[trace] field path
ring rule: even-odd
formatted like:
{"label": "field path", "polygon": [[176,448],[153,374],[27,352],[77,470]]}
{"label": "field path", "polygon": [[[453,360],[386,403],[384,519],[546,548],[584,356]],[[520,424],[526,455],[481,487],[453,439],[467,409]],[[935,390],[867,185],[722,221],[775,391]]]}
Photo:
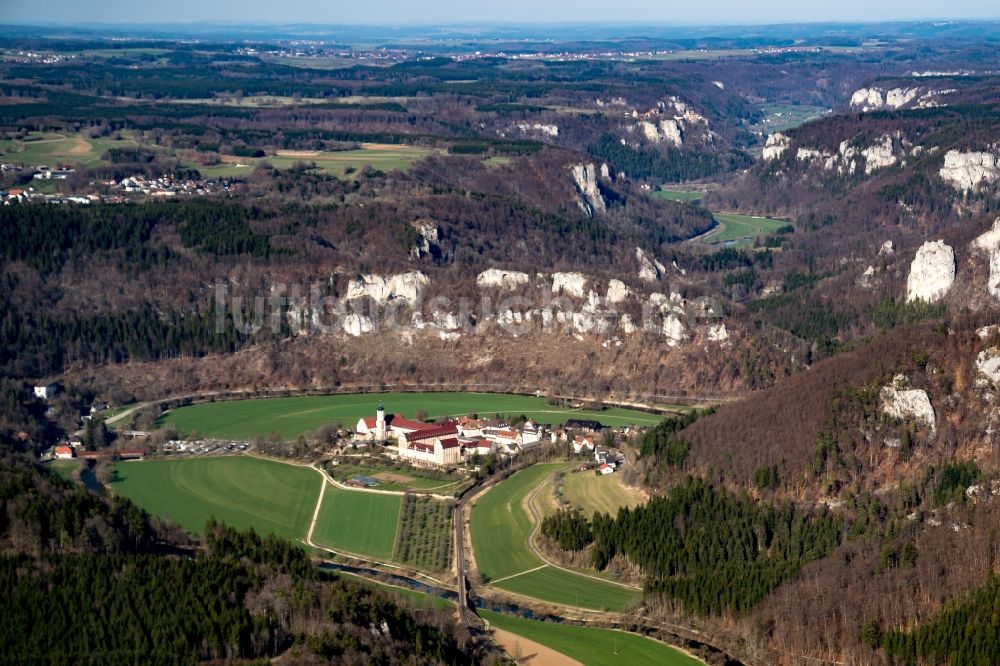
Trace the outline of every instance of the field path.
{"label": "field path", "polygon": [[534,555],[551,567],[579,576],[628,589],[641,591],[642,587],[623,583],[582,572],[562,566],[548,559],[535,544],[535,539],[540,528],[541,516],[535,504],[535,499],[539,492],[548,486],[552,477],[547,477],[525,498],[525,503],[531,515],[532,530],[528,538],[527,545]]}
{"label": "field path", "polygon": [[327,484],[325,476],[321,483],[321,488],[306,537],[306,543],[312,546],[313,542],[312,537],[318,520],[324,497],[327,486]]}

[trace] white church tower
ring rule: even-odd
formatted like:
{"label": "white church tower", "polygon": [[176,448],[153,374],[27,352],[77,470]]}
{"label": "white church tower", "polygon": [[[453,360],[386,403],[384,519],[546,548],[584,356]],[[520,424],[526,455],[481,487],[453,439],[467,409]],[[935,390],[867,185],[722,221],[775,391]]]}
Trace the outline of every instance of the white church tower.
{"label": "white church tower", "polygon": [[377,408],[376,413],[375,436],[377,440],[383,441],[387,438],[385,419],[385,411],[383,405],[380,403]]}

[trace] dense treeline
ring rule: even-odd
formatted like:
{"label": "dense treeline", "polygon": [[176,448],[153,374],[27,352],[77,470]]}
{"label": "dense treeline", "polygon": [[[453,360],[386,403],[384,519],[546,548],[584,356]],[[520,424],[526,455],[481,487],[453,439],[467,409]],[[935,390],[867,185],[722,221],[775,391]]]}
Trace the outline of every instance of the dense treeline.
{"label": "dense treeline", "polygon": [[622,508],[616,517],[596,513],[592,523],[594,539],[592,562],[601,570],[617,555],[624,555],[646,574],[646,591],[679,599],[690,612],[712,614],[728,611],[739,613],[747,611],[807,562],[826,556],[840,541],[840,520],[825,511],[806,511],[790,503],[774,506],[731,494],[699,479],[689,478],[685,483],[635,509]]}
{"label": "dense treeline", "polygon": [[[120,363],[130,360],[152,360],[182,356],[201,356],[213,352],[232,352],[250,342],[251,338],[243,336],[234,323],[230,312],[222,316],[220,326],[214,310],[209,309],[202,313],[161,312],[150,303],[138,309],[90,315],[77,313],[53,316],[44,313],[22,312],[12,304],[0,313],[0,371],[13,376],[41,376],[60,371],[68,363],[78,361],[90,363]],[[8,301],[0,295],[0,304],[8,305]],[[267,335],[266,329],[262,329],[262,336]]]}
{"label": "dense treeline", "polygon": [[634,148],[622,144],[620,139],[611,133],[605,133],[600,139],[588,147],[588,152],[606,160],[618,170],[624,171],[628,177],[636,179],[651,179],[663,182],[677,182],[696,179],[749,166],[753,162],[749,156],[741,152],[723,153],[688,151],[669,149],[665,154],[651,148]]}
{"label": "dense treeline", "polygon": [[267,256],[271,250],[269,236],[252,231],[251,221],[270,219],[275,215],[258,207],[199,200],[194,201],[150,203],[139,205],[54,206],[48,205],[25,205],[0,208],[0,230],[5,242],[0,246],[1,258],[6,261],[23,261],[43,273],[58,272],[68,262],[79,263],[90,259],[95,252],[121,252],[121,266],[140,271],[177,259],[177,253],[161,244],[151,244],[152,235],[159,225],[173,225],[178,229],[183,244],[215,255],[244,254]]}
{"label": "dense treeline", "polygon": [[[889,630],[881,640],[881,645],[893,663],[909,665],[939,663],[987,665],[1000,663],[1000,578],[993,574],[988,582],[966,597],[951,602],[930,621],[912,630]],[[878,626],[873,624],[863,627],[861,640],[873,646],[879,645]]]}
{"label": "dense treeline", "polygon": [[556,513],[545,517],[542,522],[540,529],[543,534],[556,542],[561,549],[572,551],[580,551],[592,542],[593,536],[589,523],[578,509],[559,509]]}
{"label": "dense treeline", "polygon": [[412,664],[471,664],[477,661],[457,639],[451,620],[442,616],[421,621],[379,593],[317,571],[305,551],[273,535],[263,538],[251,531],[240,532],[210,520],[206,526],[206,550],[179,550],[154,535],[148,516],[125,499],[106,500],[59,479],[4,449],[0,469],[0,616],[0,654],[11,663],[114,664],[192,664],[208,660],[269,659],[294,648],[299,656],[347,663]]}

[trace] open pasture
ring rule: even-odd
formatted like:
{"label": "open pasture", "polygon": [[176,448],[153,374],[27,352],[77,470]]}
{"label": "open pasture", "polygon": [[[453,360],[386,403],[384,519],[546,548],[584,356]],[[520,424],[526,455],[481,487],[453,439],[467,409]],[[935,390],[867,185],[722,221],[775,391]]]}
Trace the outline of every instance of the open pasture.
{"label": "open pasture", "polygon": [[116,493],[128,497],[151,514],[172,520],[193,533],[201,533],[208,518],[212,517],[240,529],[252,528],[262,535],[271,533],[294,540],[304,539],[317,501],[322,480],[316,472],[306,468],[244,456],[224,456],[194,459],[137,461],[117,463],[111,489]]}
{"label": "open pasture", "polygon": [[550,648],[587,666],[631,666],[635,664],[657,664],[663,666],[691,666],[704,663],[667,645],[654,640],[633,634],[614,630],[537,621],[520,618],[481,609],[479,614],[493,626],[513,633]]}
{"label": "open pasture", "polygon": [[392,558],[400,512],[401,496],[347,491],[328,485],[325,491],[318,519],[313,534],[313,543],[334,549],[388,560]]}
{"label": "open pasture", "polygon": [[702,237],[702,242],[714,245],[742,245],[752,243],[755,238],[764,236],[790,224],[787,220],[783,220],[737,214],[715,213],[714,217],[719,222],[720,226],[710,233]]}
{"label": "open pasture", "polygon": [[640,591],[545,564],[527,545],[534,524],[524,505],[525,499],[540,485],[549,482],[553,473],[567,465],[558,463],[535,465],[519,472],[488,491],[478,499],[471,513],[471,532],[477,565],[486,582],[513,593],[574,607],[620,611],[638,602],[642,596]]}
{"label": "open pasture", "polygon": [[326,424],[337,422],[352,430],[359,418],[374,416],[377,405],[382,403],[388,413],[401,413],[408,418],[413,418],[418,410],[426,412],[430,419],[461,416],[472,412],[486,418],[498,413],[506,415],[524,415],[543,423],[559,424],[570,418],[595,419],[608,426],[633,424],[651,426],[660,422],[663,416],[620,408],[592,411],[551,406],[543,398],[502,394],[447,392],[430,393],[378,393],[255,399],[196,404],[179,408],[162,415],[157,422],[157,426],[172,426],[182,433],[219,438],[246,439],[275,432],[287,440],[312,431]]}
{"label": "open pasture", "polygon": [[433,149],[413,146],[365,143],[360,148],[342,151],[279,151],[274,155],[258,158],[247,158],[225,157],[222,164],[210,166],[189,165],[199,170],[204,177],[236,177],[249,174],[258,163],[266,162],[275,168],[284,170],[303,163],[326,173],[340,177],[348,175],[348,168],[359,172],[365,165],[381,171],[404,170],[420,159],[439,152]]}
{"label": "open pasture", "polygon": [[68,164],[83,167],[93,167],[103,163],[101,156],[111,148],[135,147],[136,143],[129,139],[85,138],[80,134],[67,135],[52,133],[30,135],[29,140],[9,140],[0,142],[0,161],[19,163],[29,166],[47,166],[54,167],[59,164]]}
{"label": "open pasture", "polygon": [[653,191],[649,195],[655,198],[659,198],[684,203],[693,203],[698,201],[704,196],[705,192],[698,190],[668,190],[662,189]]}
{"label": "open pasture", "polygon": [[618,511],[621,507],[634,507],[645,502],[645,495],[640,489],[626,487],[621,482],[621,474],[597,475],[590,471],[567,473],[564,478],[562,488],[563,497],[572,505],[580,508],[583,515],[589,519],[596,512],[607,513],[614,517]]}

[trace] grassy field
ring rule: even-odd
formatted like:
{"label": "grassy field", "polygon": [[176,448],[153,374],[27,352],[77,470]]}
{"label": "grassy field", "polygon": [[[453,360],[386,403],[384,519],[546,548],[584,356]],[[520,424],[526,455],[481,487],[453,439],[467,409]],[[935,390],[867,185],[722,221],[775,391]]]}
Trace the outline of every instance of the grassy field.
{"label": "grassy field", "polygon": [[372,477],[380,481],[377,490],[392,490],[433,491],[439,493],[452,493],[461,485],[469,481],[464,478],[456,478],[441,472],[414,468],[407,465],[380,465],[373,462],[361,464],[342,463],[338,465],[331,465],[327,470],[336,480],[345,482],[357,475]]}
{"label": "grassy field", "polygon": [[377,393],[258,399],[197,404],[183,407],[165,414],[158,419],[158,426],[171,426],[185,434],[197,433],[203,436],[238,439],[246,439],[275,432],[287,439],[293,439],[300,434],[313,431],[326,424],[336,422],[353,429],[359,418],[373,416],[379,403],[383,403],[388,413],[401,413],[412,419],[418,409],[425,411],[431,419],[475,413],[485,417],[499,413],[507,415],[525,415],[544,423],[559,424],[570,418],[593,418],[608,426],[633,424],[650,426],[660,422],[663,416],[619,408],[611,408],[598,412],[555,407],[546,404],[544,398],[500,394],[443,392],[439,393]]}
{"label": "grassy field", "polygon": [[764,236],[790,223],[785,220],[734,214],[727,214],[717,213],[713,216],[720,223],[720,227],[710,234],[701,238],[703,242],[715,245],[739,245],[752,243],[753,239],[759,236]]}
{"label": "grassy field", "polygon": [[562,489],[563,495],[571,504],[580,508],[584,516],[589,517],[596,512],[603,512],[615,516],[621,507],[633,507],[643,503],[645,499],[641,491],[627,488],[621,484],[621,474],[615,474],[598,476],[592,472],[578,472],[565,474]]}
{"label": "grassy field", "polygon": [[616,585],[551,567],[546,567],[499,582],[496,586],[513,593],[576,608],[618,612],[636,605],[642,599],[642,593],[637,590]]}
{"label": "grassy field", "polygon": [[769,132],[785,131],[799,126],[824,115],[830,110],[826,107],[803,105],[764,105],[765,118],[752,129]]}
{"label": "grassy field", "polygon": [[471,532],[477,565],[487,581],[498,581],[495,586],[514,593],[570,606],[601,610],[623,610],[642,599],[639,591],[547,566],[531,551],[527,544],[532,527],[531,519],[523,506],[523,501],[538,485],[546,482],[552,473],[567,465],[555,463],[535,465],[517,473],[479,498],[471,514]]}
{"label": "grassy field", "polygon": [[236,177],[249,174],[258,163],[265,162],[278,169],[287,169],[300,163],[313,164],[318,170],[340,177],[345,176],[349,166],[359,172],[365,165],[383,171],[408,169],[415,161],[437,152],[433,149],[403,145],[366,144],[360,148],[352,150],[328,152],[318,151],[279,151],[276,155],[259,158],[228,158],[235,161],[212,166],[188,165],[198,169],[204,177]]}
{"label": "grassy field", "polygon": [[347,491],[329,485],[325,492],[318,519],[313,535],[314,543],[336,549],[342,549],[353,553],[385,559],[392,558],[400,512],[401,496]]}
{"label": "grassy field", "polygon": [[656,664],[662,666],[687,666],[704,663],[669,646],[651,639],[615,630],[567,625],[523,619],[481,609],[479,614],[493,626],[513,633],[551,648],[587,666],[631,666],[635,664]]}
{"label": "grassy field", "polygon": [[30,166],[68,164],[84,167],[92,167],[103,163],[100,156],[111,148],[133,147],[137,144],[129,139],[114,140],[104,138],[92,139],[77,135],[51,134],[31,134],[32,140],[11,140],[0,142],[0,161],[22,163]]}
{"label": "grassy field", "polygon": [[140,461],[119,463],[115,468],[116,478],[110,486],[114,492],[128,497],[152,514],[172,520],[191,532],[201,533],[209,516],[241,529],[252,528],[263,535],[271,532],[296,541],[305,537],[320,490],[321,477],[314,471],[286,464],[247,457],[226,457],[197,459]]}
{"label": "grassy field", "polygon": [[561,464],[537,464],[519,472],[488,491],[478,499],[471,513],[471,534],[477,563],[481,573],[490,580],[502,578],[537,567],[542,564],[526,545],[532,526],[530,518],[522,507],[522,501],[530,492],[557,470],[566,466]]}
{"label": "grassy field", "polygon": [[705,192],[692,190],[654,190],[649,195],[658,198],[685,203],[690,203],[698,201],[704,196]]}
{"label": "grassy field", "polygon": [[57,475],[65,480],[73,481],[73,474],[76,470],[81,469],[81,464],[80,460],[59,459],[48,462],[47,467],[57,474]]}

